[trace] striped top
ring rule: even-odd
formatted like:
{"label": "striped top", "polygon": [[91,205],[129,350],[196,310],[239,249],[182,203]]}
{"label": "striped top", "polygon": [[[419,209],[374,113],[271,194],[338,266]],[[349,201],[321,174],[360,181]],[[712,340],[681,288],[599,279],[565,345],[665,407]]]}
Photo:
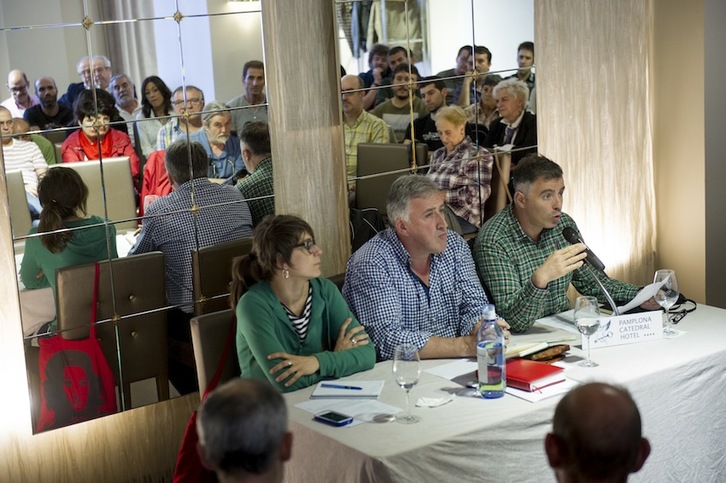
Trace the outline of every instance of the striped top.
{"label": "striped top", "polygon": [[312,285],[309,283],[308,294],[300,317],[295,314],[287,307],[283,303],[282,305],[291,323],[298,335],[299,341],[302,343],[305,339],[307,334],[310,321],[312,301]]}

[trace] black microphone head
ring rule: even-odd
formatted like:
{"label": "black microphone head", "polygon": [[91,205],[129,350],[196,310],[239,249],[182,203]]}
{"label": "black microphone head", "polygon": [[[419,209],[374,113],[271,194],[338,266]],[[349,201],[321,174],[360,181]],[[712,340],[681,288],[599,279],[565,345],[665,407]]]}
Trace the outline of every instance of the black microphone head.
{"label": "black microphone head", "polygon": [[580,239],[579,235],[575,229],[571,227],[568,226],[564,228],[562,232],[563,236],[566,240],[572,244],[580,243]]}

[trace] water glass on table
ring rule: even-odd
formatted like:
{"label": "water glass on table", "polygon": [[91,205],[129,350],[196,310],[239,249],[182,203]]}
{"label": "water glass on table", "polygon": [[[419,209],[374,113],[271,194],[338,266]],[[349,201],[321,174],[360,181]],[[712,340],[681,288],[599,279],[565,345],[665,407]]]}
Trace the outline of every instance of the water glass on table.
{"label": "water glass on table", "polygon": [[409,395],[410,390],[418,383],[421,373],[421,367],[420,360],[417,348],[413,345],[409,344],[402,344],[395,347],[392,371],[396,384],[406,391],[406,408],[403,414],[396,415],[396,421],[405,424],[411,424],[419,422],[420,418],[411,414]]}
{"label": "water glass on table", "polygon": [[600,314],[598,302],[596,297],[588,296],[579,296],[576,300],[574,315],[576,326],[580,333],[587,338],[588,352],[587,359],[578,363],[579,366],[586,367],[596,367],[599,365],[591,360],[590,351],[591,351],[590,336],[596,332],[600,324],[599,318]]}

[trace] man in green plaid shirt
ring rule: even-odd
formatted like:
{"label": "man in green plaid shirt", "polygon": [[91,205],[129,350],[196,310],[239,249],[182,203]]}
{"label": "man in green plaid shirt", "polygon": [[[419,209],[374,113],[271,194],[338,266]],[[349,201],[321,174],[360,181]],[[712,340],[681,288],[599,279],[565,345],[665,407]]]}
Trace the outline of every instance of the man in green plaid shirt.
{"label": "man in green plaid shirt", "polygon": [[264,122],[250,122],[245,125],[240,134],[240,139],[243,144],[242,153],[245,165],[251,174],[238,182],[236,186],[247,200],[252,218],[253,226],[257,225],[265,216],[274,214],[273,168],[272,163],[269,131],[268,124]]}
{"label": "man in green plaid shirt", "polygon": [[[560,166],[545,157],[533,154],[523,158],[513,172],[515,193],[513,203],[485,223],[474,243],[474,255],[477,271],[484,286],[488,288],[499,315],[508,321],[513,331],[522,332],[530,328],[536,319],[564,311],[570,308],[566,293],[571,282],[581,294],[595,296],[603,303],[607,303],[593,277],[597,276],[616,302],[626,302],[632,299],[639,289],[635,286],[612,279],[602,272],[583,266],[587,247],[582,243],[570,245],[563,237],[562,229],[569,226],[580,233],[573,219],[561,211],[565,184]],[[660,307],[652,298],[640,307],[654,311]]]}

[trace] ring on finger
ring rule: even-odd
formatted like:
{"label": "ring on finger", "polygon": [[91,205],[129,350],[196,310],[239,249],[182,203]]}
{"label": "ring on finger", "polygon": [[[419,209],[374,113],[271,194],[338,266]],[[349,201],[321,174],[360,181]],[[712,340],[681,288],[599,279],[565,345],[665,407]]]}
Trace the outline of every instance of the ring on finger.
{"label": "ring on finger", "polygon": [[293,363],[291,362],[293,361],[288,361],[287,366],[290,367],[291,367]]}
{"label": "ring on finger", "polygon": [[351,341],[353,345],[357,344],[357,340],[354,338],[352,339],[351,340]]}

